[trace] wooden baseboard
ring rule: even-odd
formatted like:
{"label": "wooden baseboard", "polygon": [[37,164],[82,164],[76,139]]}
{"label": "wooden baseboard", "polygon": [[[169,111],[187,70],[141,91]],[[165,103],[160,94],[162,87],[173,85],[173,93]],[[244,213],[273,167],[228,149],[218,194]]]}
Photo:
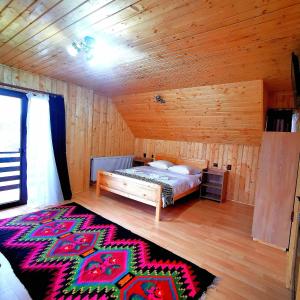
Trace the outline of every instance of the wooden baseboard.
{"label": "wooden baseboard", "polygon": [[286,248],[282,248],[278,246],[274,245],[270,243],[265,242],[258,239],[253,238],[253,241],[259,242],[260,243],[271,247],[274,248],[278,249],[285,252],[288,250]]}
{"label": "wooden baseboard", "polygon": [[246,205],[252,207],[256,206],[253,204],[245,203],[238,201],[230,199],[225,200],[228,201],[232,201],[232,202],[241,204]]}

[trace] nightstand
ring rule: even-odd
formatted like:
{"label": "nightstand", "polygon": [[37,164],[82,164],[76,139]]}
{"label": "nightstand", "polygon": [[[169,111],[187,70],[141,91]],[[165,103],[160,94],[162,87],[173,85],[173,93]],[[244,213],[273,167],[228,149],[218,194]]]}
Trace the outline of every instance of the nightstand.
{"label": "nightstand", "polygon": [[204,170],[202,174],[202,181],[200,187],[200,198],[204,198],[219,202],[224,202],[226,198],[227,185],[228,177],[228,171],[220,169],[214,168],[209,168],[205,170]]}
{"label": "nightstand", "polygon": [[154,160],[150,158],[136,157],[134,157],[133,160],[133,167],[140,166],[144,166],[148,164],[150,162]]}

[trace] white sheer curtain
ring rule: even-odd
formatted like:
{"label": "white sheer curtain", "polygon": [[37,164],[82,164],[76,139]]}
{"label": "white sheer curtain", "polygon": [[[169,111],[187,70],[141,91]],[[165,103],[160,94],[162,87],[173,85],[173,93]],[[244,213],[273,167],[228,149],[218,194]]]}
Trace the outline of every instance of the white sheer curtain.
{"label": "white sheer curtain", "polygon": [[40,207],[57,204],[63,200],[63,196],[56,166],[52,144],[49,107],[49,95],[33,94],[27,94],[28,100],[27,127],[27,185],[28,199],[27,204],[32,207]]}

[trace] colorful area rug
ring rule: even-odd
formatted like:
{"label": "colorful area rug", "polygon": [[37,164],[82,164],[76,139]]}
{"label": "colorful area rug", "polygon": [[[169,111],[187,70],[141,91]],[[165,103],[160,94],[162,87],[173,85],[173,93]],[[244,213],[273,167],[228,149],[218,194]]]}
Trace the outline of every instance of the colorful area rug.
{"label": "colorful area rug", "polygon": [[99,216],[79,205],[73,203],[68,205],[60,206],[16,217],[0,220],[0,250],[9,261],[16,275],[24,285],[33,299],[88,300],[128,299],[132,300],[179,299],[199,299],[213,283],[215,276],[206,271],[141,237]]}

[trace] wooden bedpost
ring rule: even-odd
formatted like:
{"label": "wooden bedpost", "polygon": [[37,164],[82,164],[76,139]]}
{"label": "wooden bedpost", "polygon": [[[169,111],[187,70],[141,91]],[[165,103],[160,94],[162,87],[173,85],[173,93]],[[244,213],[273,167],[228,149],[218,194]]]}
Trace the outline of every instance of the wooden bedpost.
{"label": "wooden bedpost", "polygon": [[162,198],[161,200],[162,194],[162,188],[160,185],[158,190],[157,188],[156,199],[156,208],[155,221],[158,222],[160,221],[161,210],[162,204]]}
{"label": "wooden bedpost", "polygon": [[161,201],[158,201],[156,207],[155,221],[158,222],[160,221],[161,207]]}
{"label": "wooden bedpost", "polygon": [[96,195],[99,196],[100,196],[100,181],[101,171],[98,171],[97,174],[96,189]]}

